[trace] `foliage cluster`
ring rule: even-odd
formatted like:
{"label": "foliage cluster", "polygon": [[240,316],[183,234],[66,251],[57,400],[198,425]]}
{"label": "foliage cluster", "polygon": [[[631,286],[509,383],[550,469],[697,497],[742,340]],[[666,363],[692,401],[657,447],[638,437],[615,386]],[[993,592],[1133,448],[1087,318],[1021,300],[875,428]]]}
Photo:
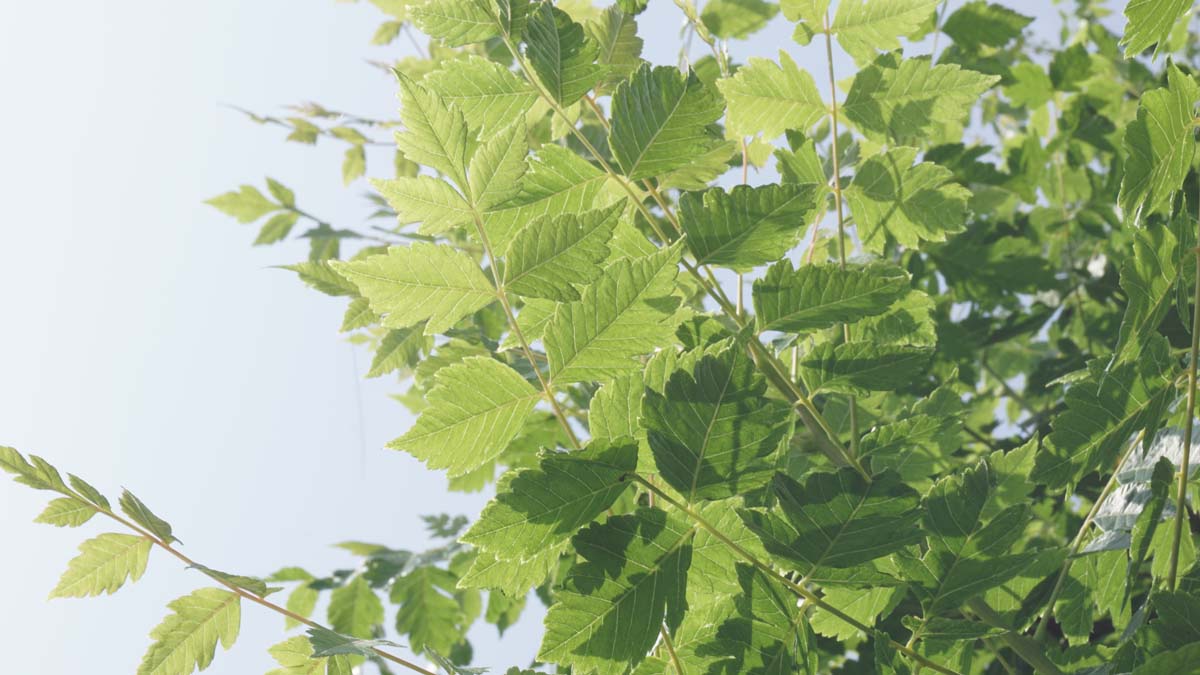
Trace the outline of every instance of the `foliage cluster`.
{"label": "foliage cluster", "polygon": [[[478,518],[428,518],[441,546],[421,553],[350,541],[362,565],[323,576],[288,567],[262,580],[206,568],[183,554],[170,526],[127,491],[116,508],[84,480],[5,447],[0,464],[27,486],[59,493],[37,521],[78,527],[99,513],[130,529],[86,540],[52,595],[78,597],[110,593],[141,576],[156,546],[217,583],[171,602],[138,675],[187,675],[234,641],[243,600],[271,609],[308,630],[271,648],[282,673],[349,673],[364,667],[432,672],[393,653],[389,633],[451,675],[476,673],[466,632],[480,617],[504,631],[534,598],[548,607],[538,661],[514,666],[585,675],[1016,673],[1200,673],[1200,570],[1196,563],[1194,430],[1200,265],[1196,234],[1200,188],[1195,147],[1198,48],[1186,0],[1132,0],[1120,20],[1089,0],[1075,2],[1052,46],[1036,38],[1032,18],[987,0],[781,0],[675,0],[687,20],[679,66],[643,62],[645,0],[621,0],[603,9],[579,0],[371,0],[388,15],[373,40],[384,45],[417,28],[430,37],[426,53],[392,63],[401,101],[398,120],[370,120],[309,104],[290,117],[251,116],[306,144],[326,137],[347,144],[342,177],[355,182],[380,131],[395,131],[394,175],[373,181],[381,226],[341,229],[304,211],[283,183],[241,187],[210,202],[242,223],[262,222],[256,244],[283,242],[305,221],[310,257],[288,268],[316,290],[348,300],[342,330],[375,351],[369,375],[397,377],[417,423],[389,445],[447,474],[451,490],[496,490]],[[787,21],[796,43],[772,59],[735,60],[728,44]],[[852,57],[858,71],[835,73],[836,48]],[[328,594],[327,626],[310,617]],[[826,67],[810,74],[788,52]],[[711,53],[688,63],[692,42]]]}

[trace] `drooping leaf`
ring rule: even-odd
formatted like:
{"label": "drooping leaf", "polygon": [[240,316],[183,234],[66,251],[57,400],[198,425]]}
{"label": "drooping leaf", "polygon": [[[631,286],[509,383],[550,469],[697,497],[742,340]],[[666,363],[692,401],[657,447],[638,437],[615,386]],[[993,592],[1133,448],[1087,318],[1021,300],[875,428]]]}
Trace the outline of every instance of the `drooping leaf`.
{"label": "drooping leaf", "polygon": [[642,660],[657,640],[660,625],[677,626],[683,614],[687,572],[695,529],[660,510],[640,508],[635,514],[610,518],[605,524],[591,525],[574,537],[574,546],[583,559],[572,568],[545,619],[546,630],[538,655],[539,659],[602,675],[618,675]]}
{"label": "drooping leaf", "polygon": [[171,525],[152,512],[141,500],[128,490],[123,490],[119,502],[121,509],[128,517],[165,543],[169,544],[178,540],[173,534]]}
{"label": "drooping leaf", "polygon": [[541,393],[515,371],[496,360],[486,357],[471,357],[438,371],[435,385],[426,396],[429,405],[408,432],[388,444],[389,448],[408,451],[431,468],[445,469],[450,477],[462,475],[481,466],[498,455],[519,432],[524,421],[535,405]]}
{"label": "drooping leaf", "polygon": [[609,138],[610,147],[622,172],[631,180],[656,177],[685,165],[695,156],[702,154],[721,143],[708,127],[724,114],[724,106],[719,96],[690,71],[686,75],[671,67],[652,67],[644,64],[634,72],[631,78],[617,88],[612,101],[612,131]]}
{"label": "drooping leaf", "polygon": [[240,596],[222,589],[204,588],[170,602],[167,607],[173,611],[150,633],[154,642],[146,653],[138,669],[138,675],[189,675],[196,670],[204,670],[211,664],[218,642],[226,649],[230,648],[236,639],[240,628]]}
{"label": "drooping leaf", "polygon": [[1118,202],[1127,219],[1135,223],[1145,214],[1159,210],[1180,187],[1191,165],[1195,150],[1194,108],[1200,97],[1200,87],[1193,78],[1172,65],[1168,69],[1168,86],[1145,93],[1140,100],[1136,119],[1126,127],[1123,144],[1126,153],[1125,170]]}
{"label": "drooping leaf", "polygon": [[311,652],[314,657],[322,658],[340,655],[354,655],[366,657],[374,656],[373,648],[380,646],[400,647],[396,643],[385,640],[356,638],[352,636],[343,635],[331,630],[319,627],[309,627],[306,631],[311,647]]}
{"label": "drooping leaf", "polygon": [[518,233],[508,251],[503,279],[506,288],[519,295],[539,297],[562,302],[578,300],[580,296],[574,284],[587,284],[602,274],[600,264],[609,254],[608,244],[623,207],[619,206],[582,213],[540,217],[532,221]]}
{"label": "drooping leaf", "polygon": [[309,639],[303,636],[296,636],[273,646],[267,650],[280,666],[284,675],[348,675],[351,671],[349,659],[344,655],[329,657],[313,657],[313,647]]}
{"label": "drooping leaf", "polygon": [[133,535],[105,533],[84,542],[79,546],[80,554],[73,559],[49,597],[86,597],[114,593],[128,580],[137,581],[144,573],[152,544],[147,538]]}
{"label": "drooping leaf", "polygon": [[963,230],[970,191],[952,181],[952,172],[939,165],[928,162],[912,164],[918,150],[908,147],[895,147],[864,161],[851,184],[845,188],[845,197],[854,215],[859,237],[865,250],[882,253],[888,235],[904,246],[916,248],[924,241],[944,241],[948,235]]}
{"label": "drooping leaf", "polygon": [[627,474],[635,470],[637,462],[637,445],[630,438],[612,442],[592,441],[584,450],[571,453],[549,453],[543,455],[537,468],[520,470],[488,506],[462,540],[490,551],[501,559],[531,557],[567,538],[608,509],[629,484]]}
{"label": "drooping leaf", "polygon": [[796,245],[813,218],[818,190],[809,185],[765,185],[756,187],[736,186],[729,193],[721,188],[711,188],[702,192],[685,192],[680,200],[680,220],[687,237],[687,243],[698,264],[709,264],[744,270],[778,260]]}
{"label": "drooping leaf", "polygon": [[598,279],[584,289],[581,300],[559,306],[546,329],[545,342],[552,380],[558,384],[582,381],[608,379],[639,367],[633,358],[671,341],[674,327],[669,318],[674,315],[679,302],[673,294],[680,248],[676,245],[647,257],[638,259],[621,259],[609,265]]}
{"label": "drooping leaf", "polygon": [[739,344],[730,342],[721,351],[702,357],[691,372],[684,370],[673,372],[662,393],[652,389],[646,389],[642,412],[642,419],[658,470],[664,480],[689,502],[701,499],[719,499],[754,490],[767,483],[776,465],[775,454],[790,425],[791,417],[787,403],[765,399],[767,381],[757,371],[746,350]]}
{"label": "drooping leaf", "polygon": [[811,74],[801,69],[786,52],[779,51],[779,64],[767,59],[753,58],[732,77],[719,81],[718,85],[729,106],[727,121],[728,131],[737,136],[754,136],[760,134],[769,139],[777,137],[790,128],[804,133],[817,121],[829,114],[827,106],[821,98]]}
{"label": "drooping leaf", "polygon": [[491,303],[496,297],[495,289],[469,255],[445,245],[418,242],[408,246],[392,246],[386,254],[370,256],[356,261],[332,263],[334,269],[357,287],[359,292],[368,299],[371,309],[383,317],[383,326],[396,329],[405,328],[427,320],[424,333],[431,335],[444,332],[464,317]]}
{"label": "drooping leaf", "polygon": [[908,289],[908,277],[900,268],[885,264],[852,265],[843,270],[834,265],[804,265],[794,270],[791,261],[785,260],[771,266],[764,278],[755,281],[752,294],[761,330],[777,330],[791,332],[807,332],[882,314]]}

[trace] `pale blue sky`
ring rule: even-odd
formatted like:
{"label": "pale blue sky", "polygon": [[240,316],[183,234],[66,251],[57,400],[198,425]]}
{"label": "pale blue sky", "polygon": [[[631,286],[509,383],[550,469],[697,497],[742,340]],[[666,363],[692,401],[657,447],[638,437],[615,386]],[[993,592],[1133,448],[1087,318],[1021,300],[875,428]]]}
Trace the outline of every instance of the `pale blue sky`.
{"label": "pale blue sky", "polygon": [[[391,116],[395,103],[393,83],[364,60],[391,58],[412,49],[403,39],[385,50],[366,45],[379,19],[373,8],[320,0],[214,0],[198,3],[115,0],[85,3],[3,3],[0,7],[0,129],[5,130],[0,176],[4,194],[0,251],[0,442],[42,455],[63,469],[80,474],[111,495],[126,485],[173,523],[189,554],[207,565],[244,574],[266,574],[287,563],[322,572],[354,562],[329,544],[351,538],[416,549],[426,544],[419,513],[478,513],[485,496],[447,494],[442,477],[382,445],[412,424],[406,411],[386,396],[401,389],[392,382],[362,379],[370,356],[353,350],[337,333],[344,304],[306,289],[289,274],[269,267],[303,258],[300,245],[252,249],[253,232],[200,203],[216,193],[269,175],[296,189],[301,207],[336,223],[359,224],[366,213],[363,182],[340,189],[340,146],[284,144],[279,129],[257,127],[220,103],[277,113],[283,104],[310,100],[369,116]],[[0,621],[6,672],[48,675],[132,673],[168,601],[204,585],[204,578],[156,552],[145,578],[109,598],[45,601],[82,538],[113,529],[97,520],[78,532],[31,524],[48,496],[6,483],[0,486],[0,574],[7,581]],[[239,643],[205,672],[223,675],[263,672],[273,664],[264,650],[284,637],[281,618],[247,604]],[[491,626],[481,625],[473,634],[478,663],[498,668],[527,663],[535,651],[541,612],[535,600],[501,647]],[[679,22],[671,2],[654,0],[640,32],[657,40],[647,56],[658,63],[675,63]],[[779,25],[734,49],[736,59],[788,49],[808,68],[823,68],[823,53],[791,44],[786,27]],[[1011,4],[1031,13],[1057,13],[1033,1]],[[381,160],[368,173],[387,171]]]}

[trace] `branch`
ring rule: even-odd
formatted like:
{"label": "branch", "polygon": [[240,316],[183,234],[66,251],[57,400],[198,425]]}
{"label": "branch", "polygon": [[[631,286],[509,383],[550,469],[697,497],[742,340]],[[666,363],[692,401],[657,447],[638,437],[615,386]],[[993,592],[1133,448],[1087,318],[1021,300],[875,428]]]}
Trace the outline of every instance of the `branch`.
{"label": "branch", "polygon": [[[306,626],[320,630],[332,631],[322,625],[246,590],[230,582],[203,565],[199,564],[183,553],[155,535],[111,510],[93,502],[72,490],[68,489],[64,490],[52,488],[61,493],[110,518],[168,553],[182,562],[188,567],[195,569],[235,594],[241,597]],[[372,647],[371,651],[380,658],[424,675],[439,675],[416,664],[378,648]]]}
{"label": "branch", "polygon": [[1193,318],[1188,375],[1187,404],[1183,450],[1176,494],[1176,506],[1167,587],[1169,591],[1176,588],[1180,547],[1187,510],[1186,495],[1195,410],[1195,402],[1197,387],[1197,360],[1200,355],[1200,247],[1194,251],[1196,258],[1196,277],[1193,304]]}

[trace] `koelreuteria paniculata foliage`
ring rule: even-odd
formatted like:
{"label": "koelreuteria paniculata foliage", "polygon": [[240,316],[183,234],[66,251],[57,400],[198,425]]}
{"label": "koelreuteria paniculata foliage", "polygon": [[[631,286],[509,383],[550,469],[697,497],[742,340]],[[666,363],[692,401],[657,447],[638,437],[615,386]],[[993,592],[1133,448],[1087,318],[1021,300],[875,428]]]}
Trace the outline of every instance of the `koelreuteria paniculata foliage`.
{"label": "koelreuteria paniculata foliage", "polygon": [[[270,648],[283,673],[350,673],[362,668],[430,670],[396,656],[389,634],[448,673],[476,673],[466,632],[480,617],[504,631],[531,600],[548,606],[537,663],[488,664],[582,675],[996,673],[1200,673],[1200,568],[1196,567],[1194,426],[1198,313],[1197,41],[1187,0],[1132,0],[1121,17],[1088,0],[1024,15],[999,3],[926,0],[674,0],[685,22],[678,63],[646,63],[645,43],[676,39],[661,25],[640,24],[647,1],[371,0],[389,16],[372,41],[414,38],[422,55],[390,63],[401,102],[397,119],[372,120],[307,103],[288,117],[251,117],[289,130],[288,141],[345,143],[344,180],[372,173],[377,225],[355,230],[301,210],[294,192],[275,180],[220,195],[209,203],[244,223],[262,222],[256,244],[284,241],[302,221],[311,254],[292,268],[310,287],[348,300],[343,330],[376,353],[369,375],[395,377],[416,422],[389,445],[448,475],[450,489],[496,491],[477,518],[427,517],[441,547],[420,553],[352,541],[342,545],[363,564],[324,576],[289,567],[265,579],[220,573],[183,556],[169,525],[128,492],[115,509],[95,487],[6,448],[0,464],[28,486],[59,493],[37,521],[74,528],[100,513],[127,528],[84,541],[53,596],[97,596],[139,579],[155,546],[196,567],[216,584],[171,602],[138,674],[187,675],[235,640],[243,600],[273,609],[308,631]],[[755,39],[769,26],[795,38],[772,58],[739,59],[729,40]],[[393,147],[394,168],[367,167],[367,146]],[[270,601],[271,582],[290,587],[282,606]],[[310,618],[322,594],[329,595],[327,621]]]}

